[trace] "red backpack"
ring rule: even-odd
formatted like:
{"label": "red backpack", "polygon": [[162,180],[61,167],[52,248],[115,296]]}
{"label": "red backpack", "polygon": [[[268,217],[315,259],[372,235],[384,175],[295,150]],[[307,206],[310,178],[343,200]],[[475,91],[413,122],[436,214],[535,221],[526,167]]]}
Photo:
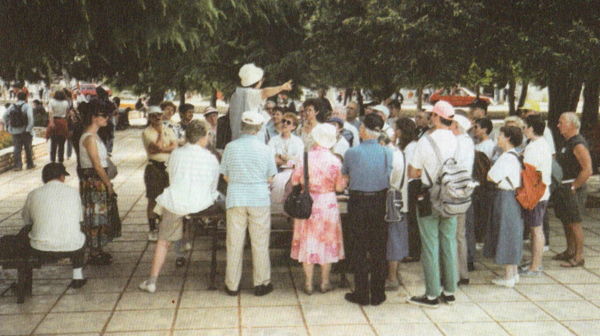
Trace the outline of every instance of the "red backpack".
{"label": "red backpack", "polygon": [[521,187],[516,189],[516,199],[524,209],[533,210],[545,193],[546,187],[542,180],[542,176],[541,172],[537,170],[535,166],[523,162],[521,157],[517,154],[513,152],[509,152],[512,154],[518,159],[521,164]]}

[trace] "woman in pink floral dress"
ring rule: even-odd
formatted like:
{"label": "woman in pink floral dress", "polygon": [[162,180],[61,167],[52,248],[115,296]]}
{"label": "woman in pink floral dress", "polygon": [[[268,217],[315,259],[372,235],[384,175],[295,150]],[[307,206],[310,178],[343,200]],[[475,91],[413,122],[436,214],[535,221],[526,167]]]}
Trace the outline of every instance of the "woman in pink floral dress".
{"label": "woman in pink floral dress", "polygon": [[[315,144],[308,153],[309,171],[309,189],[313,202],[311,217],[305,220],[294,219],[294,231],[291,250],[291,257],[302,263],[305,275],[305,282],[304,293],[311,295],[313,290],[313,278],[314,264],[321,264],[321,280],[320,289],[323,293],[332,289],[329,279],[331,264],[344,258],[343,240],[340,216],[335,192],[345,190],[346,182],[341,172],[342,162],[329,150],[336,142],[336,128],[329,124],[319,124],[312,130],[311,135]],[[303,184],[303,165],[299,165],[294,171],[292,178],[292,185]]]}

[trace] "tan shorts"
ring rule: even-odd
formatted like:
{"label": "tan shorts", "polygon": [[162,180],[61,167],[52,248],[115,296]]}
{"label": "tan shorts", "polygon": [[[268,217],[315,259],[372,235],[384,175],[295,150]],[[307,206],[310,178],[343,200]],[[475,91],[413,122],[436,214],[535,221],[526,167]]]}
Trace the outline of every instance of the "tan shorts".
{"label": "tan shorts", "polygon": [[158,239],[163,240],[172,241],[170,242],[181,240],[183,237],[183,217],[173,213],[163,208],[162,209],[162,218],[160,222],[159,227]]}

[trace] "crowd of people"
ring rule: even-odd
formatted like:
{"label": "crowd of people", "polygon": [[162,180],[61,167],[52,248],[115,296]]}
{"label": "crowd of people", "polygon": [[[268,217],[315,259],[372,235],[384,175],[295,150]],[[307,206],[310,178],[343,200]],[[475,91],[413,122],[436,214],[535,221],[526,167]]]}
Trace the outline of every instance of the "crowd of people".
{"label": "crowd of people", "polygon": [[[227,254],[224,291],[230,296],[239,294],[247,230],[252,252],[254,294],[260,297],[273,291],[269,253],[269,242],[273,204],[284,202],[290,189],[297,185],[308,191],[313,202],[309,219],[294,218],[290,257],[303,265],[304,277],[303,293],[314,294],[315,264],[320,266],[320,281],[316,289],[323,293],[333,290],[332,265],[344,260],[354,278],[353,290],[344,296],[347,301],[362,305],[378,305],[386,301],[386,291],[396,291],[401,284],[398,263],[421,261],[425,278],[425,294],[406,299],[410,303],[430,308],[454,303],[457,286],[469,285],[469,272],[475,269],[476,250],[503,267],[504,273],[492,282],[497,286],[514,287],[522,277],[541,276],[544,247],[548,242],[548,204],[552,201],[555,214],[563,224],[568,248],[552,258],[563,261],[562,267],[584,266],[582,218],[587,180],[593,173],[587,142],[579,133],[580,123],[576,113],[564,112],[557,127],[564,140],[558,152],[544,120],[536,111],[526,110],[518,117],[508,117],[498,129],[487,116],[486,105],[476,104],[464,112],[441,100],[429,111],[419,111],[413,119],[403,115],[397,102],[368,105],[361,117],[357,102],[333,106],[323,97],[306,99],[297,111],[267,99],[292,88],[291,81],[275,87],[262,88],[265,72],[251,63],[240,68],[241,85],[231,97],[228,114],[220,117],[216,108],[205,108],[202,120],[194,119],[194,105],[186,104],[179,107],[180,123],[170,121],[177,108],[171,101],[147,107],[148,125],[141,136],[148,159],[144,174],[147,200],[148,240],[157,241],[149,277],[139,285],[140,290],[155,293],[170,244],[175,242],[176,266],[186,265],[185,251],[191,248],[190,229],[183,226],[185,215],[222,213],[226,221],[226,246]],[[68,174],[60,162],[64,133],[56,131],[51,139],[57,142],[58,162],[47,165],[43,171],[44,186],[30,193],[23,213],[26,223],[33,223],[32,247],[46,253],[72,257],[74,286],[85,285],[81,271],[84,239],[89,251],[87,263],[109,265],[112,257],[102,249],[105,244],[121,234],[109,151],[99,135],[115,108],[106,98],[78,104],[83,126],[75,134],[80,184],[79,196],[61,183]],[[68,201],[73,216],[61,219],[45,215],[51,202],[44,197]],[[465,187],[459,203],[448,202],[442,178]],[[533,177],[542,187],[540,195],[525,207],[520,197]],[[58,130],[68,106],[55,93],[51,119]],[[53,236],[42,228],[56,224],[64,226],[69,238]],[[523,260],[524,239],[531,240],[531,260]],[[76,232],[81,211],[85,238]],[[444,173],[454,171],[466,181],[453,180]]]}

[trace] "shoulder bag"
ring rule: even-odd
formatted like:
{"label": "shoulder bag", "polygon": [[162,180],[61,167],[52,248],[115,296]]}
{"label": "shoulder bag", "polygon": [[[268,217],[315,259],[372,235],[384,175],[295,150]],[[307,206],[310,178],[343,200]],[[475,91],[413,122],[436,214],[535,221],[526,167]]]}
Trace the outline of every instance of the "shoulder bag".
{"label": "shoulder bag", "polygon": [[311,216],[313,200],[309,192],[308,158],[308,152],[304,152],[304,187],[299,184],[293,187],[292,191],[284,202],[284,211],[291,217],[299,219],[307,219]]}

